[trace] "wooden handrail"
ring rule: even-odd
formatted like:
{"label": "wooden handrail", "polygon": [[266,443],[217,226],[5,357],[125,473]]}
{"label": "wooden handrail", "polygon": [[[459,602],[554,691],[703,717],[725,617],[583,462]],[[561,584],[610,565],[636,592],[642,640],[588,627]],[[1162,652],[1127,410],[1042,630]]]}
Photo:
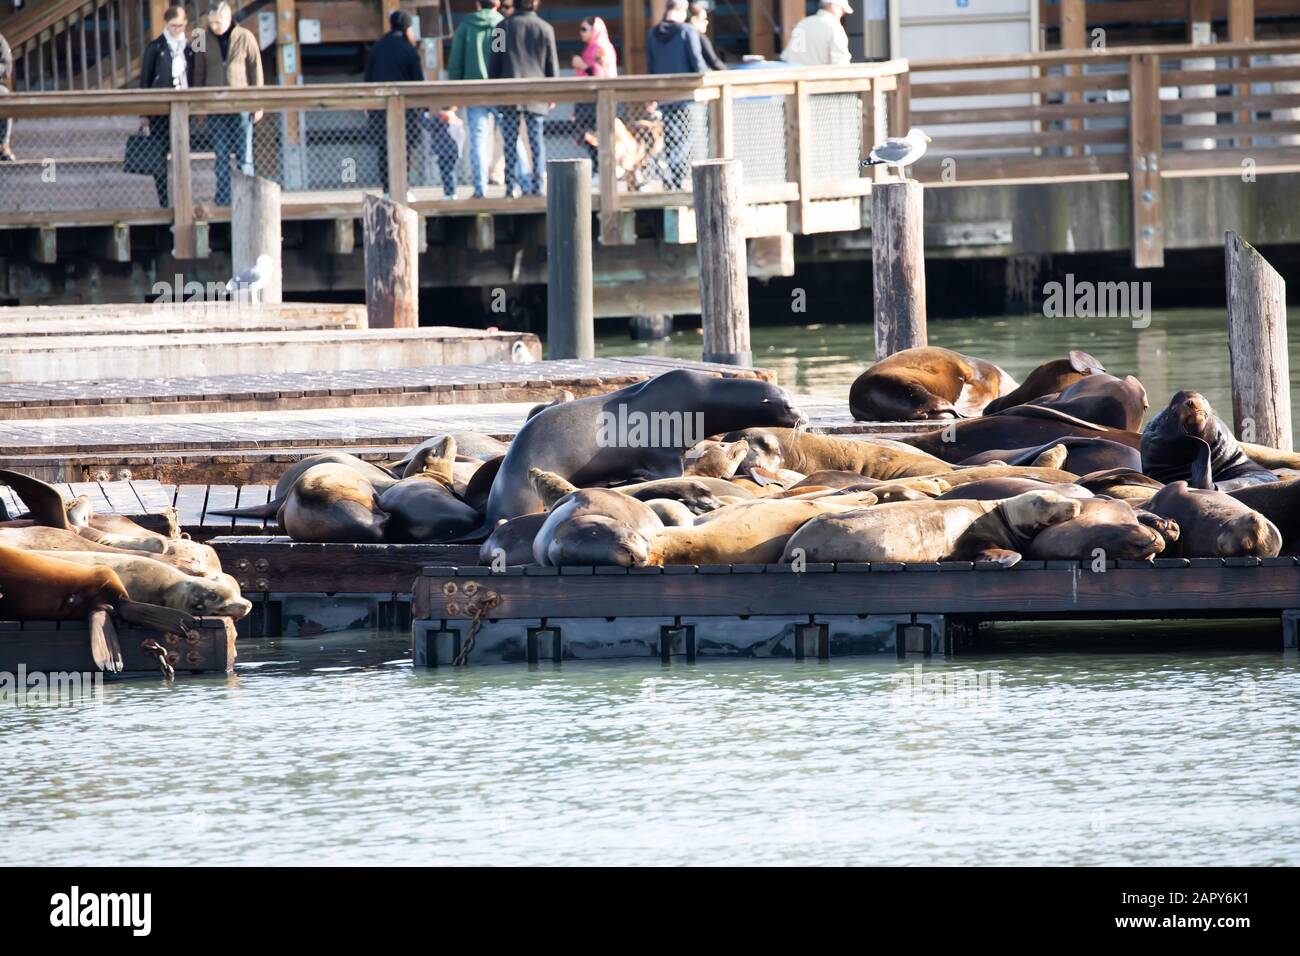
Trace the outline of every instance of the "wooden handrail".
{"label": "wooden handrail", "polygon": [[1291,39],[1203,45],[1177,44],[1110,47],[1100,49],[1062,50],[1020,54],[997,54],[980,56],[908,60],[909,70],[912,74],[950,70],[973,70],[1012,67],[1047,66],[1101,62],[1127,62],[1131,56],[1153,55],[1169,59],[1264,55],[1275,53],[1300,52],[1300,38]]}

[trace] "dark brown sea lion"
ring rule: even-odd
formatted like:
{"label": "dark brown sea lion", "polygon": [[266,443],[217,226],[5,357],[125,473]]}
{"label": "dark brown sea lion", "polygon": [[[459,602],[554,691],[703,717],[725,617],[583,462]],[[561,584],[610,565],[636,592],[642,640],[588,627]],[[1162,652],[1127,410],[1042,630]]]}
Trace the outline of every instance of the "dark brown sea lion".
{"label": "dark brown sea lion", "polygon": [[1300,479],[1290,479],[1283,481],[1253,485],[1230,491],[1229,495],[1265,517],[1277,527],[1283,538],[1283,551],[1293,553],[1300,549]]}
{"label": "dark brown sea lion", "polygon": [[1215,413],[1209,402],[1197,392],[1184,390],[1174,394],[1167,407],[1154,416],[1142,433],[1141,450],[1144,473],[1165,483],[1186,480],[1194,488],[1228,491],[1251,484],[1279,481],[1278,476],[1250,459],[1238,444],[1228,427]]}
{"label": "dark brown sea lion", "polygon": [[[290,465],[278,478],[274,495],[266,504],[241,508],[213,510],[211,514],[225,516],[265,518],[273,518],[280,514],[303,477],[318,467],[324,468],[315,473],[315,483],[319,488],[322,474],[330,476],[331,483],[339,485],[349,484],[357,488],[366,487],[377,493],[387,490],[400,479],[388,470],[352,455],[340,452],[329,452],[306,457]],[[374,540],[368,536],[357,540],[361,542]],[[298,540],[326,540],[322,539],[303,538]]]}
{"label": "dark brown sea lion", "polygon": [[[299,475],[278,509],[278,523],[295,541],[335,543],[379,543],[384,541],[389,515],[379,506],[379,492],[373,484],[349,465],[337,463],[325,463],[312,466]],[[397,484],[394,479],[386,487]]]}
{"label": "dark brown sea lion", "polygon": [[114,672],[122,670],[122,659],[113,618],[185,637],[188,629],[198,625],[193,617],[184,612],[133,601],[119,576],[109,568],[84,566],[74,562],[0,546],[0,619],[24,621],[61,621],[86,619],[89,625],[92,657],[101,669]]}
{"label": "dark brown sea lion", "polygon": [[533,564],[533,543],[538,532],[549,516],[545,511],[510,519],[503,520],[480,547],[479,560],[480,565],[503,564],[507,566]]}
{"label": "dark brown sea lion", "polygon": [[1080,477],[1075,483],[1097,495],[1123,499],[1134,505],[1147,501],[1163,487],[1163,483],[1143,474],[1139,470],[1123,468],[1113,468],[1089,473]]}
{"label": "dark brown sea lion", "polygon": [[1052,411],[1100,426],[1131,431],[1139,429],[1148,406],[1148,399],[1145,389],[1135,377],[1127,376],[1122,379],[1103,372],[1096,372],[1082,378],[1059,392],[1045,395],[1018,406],[1004,408],[989,415],[1004,414],[1019,410],[1018,414],[1030,414],[1033,409]]}
{"label": "dark brown sea lion", "polygon": [[1049,527],[1077,517],[1083,508],[1080,500],[1045,491],[1033,491],[1000,501],[948,501],[898,502],[814,518],[797,531],[788,541],[781,561],[790,562],[799,550],[809,562],[885,562],[926,563],[950,560],[997,560],[1005,566],[1016,564],[1037,534]]}
{"label": "dark brown sea lion", "polygon": [[1271,557],[1279,554],[1283,541],[1281,532],[1271,521],[1239,500],[1220,491],[1190,488],[1186,481],[1177,481],[1165,486],[1145,504],[1144,508],[1154,514],[1175,520],[1181,532],[1180,542],[1166,555],[1172,557],[1229,557],[1248,556]]}
{"label": "dark brown sea lion", "polygon": [[1154,525],[1164,529],[1173,540],[1177,540],[1177,525],[1150,515],[1145,521],[1127,502],[1115,499],[1091,497],[1081,502],[1081,512],[1076,518],[1048,527],[1032,539],[1027,554],[1029,558],[1041,560],[1089,560],[1097,557],[1096,550],[1101,549],[1103,560],[1151,560],[1166,549],[1166,537]]}
{"label": "dark brown sea lion", "polygon": [[849,397],[850,411],[857,421],[906,421],[978,416],[989,402],[1016,389],[1016,383],[1006,372],[992,363],[943,348],[921,347],[899,351],[875,363],[858,377],[851,386]]}
{"label": "dark brown sea lion", "polygon": [[684,452],[705,437],[751,426],[793,426],[806,421],[783,390],[761,379],[722,378],[691,370],[677,369],[610,393],[575,400],[547,409],[525,422],[511,444],[497,474],[487,502],[484,538],[500,519],[535,512],[541,505],[528,477],[533,467],[556,473],[582,487],[605,482],[676,477],[682,474]]}
{"label": "dark brown sea lion", "polygon": [[663,528],[662,522],[652,509],[640,500],[610,489],[577,489],[561,476],[532,468],[530,478],[537,500],[548,508],[547,519],[538,530],[533,543],[534,562],[553,566],[551,554],[570,562],[573,554],[562,545],[552,548],[562,527],[580,517],[594,515],[611,520],[648,540],[655,533]]}
{"label": "dark brown sea lion", "polygon": [[1060,392],[1089,374],[1106,372],[1100,362],[1087,353],[1077,350],[1071,350],[1067,358],[1052,360],[1037,367],[1026,377],[1023,383],[1011,392],[988,403],[984,409],[984,414],[992,414],[1005,409],[1030,402],[1041,397]]}
{"label": "dark brown sea lion", "polygon": [[937,500],[966,500],[995,501],[1007,499],[1030,491],[1051,490],[1066,497],[1077,498],[1092,498],[1091,492],[1074,484],[1045,482],[1034,478],[1015,476],[984,478],[960,485],[939,496]]}
{"label": "dark brown sea lion", "polygon": [[933,475],[948,470],[948,463],[891,440],[858,439],[816,434],[797,429],[770,427],[758,429],[748,429],[728,434],[724,440],[747,440],[752,454],[747,463],[774,472],[784,468],[807,476],[822,471],[846,471],[881,480]]}
{"label": "dark brown sea lion", "polygon": [[504,455],[499,455],[485,461],[474,473],[467,482],[462,497],[465,502],[479,512],[485,511],[493,483],[504,460]]}
{"label": "dark brown sea lion", "polygon": [[412,456],[405,469],[401,480],[379,494],[378,509],[388,515],[383,540],[400,543],[441,542],[456,540],[477,527],[481,521],[480,513],[459,499],[454,492],[454,467],[457,449],[455,440],[448,434],[431,443],[427,443]]}
{"label": "dark brown sea lion", "polygon": [[1123,467],[1141,471],[1141,456],[1136,448],[1104,438],[1070,436],[1028,448],[1012,449],[994,449],[975,455],[960,464],[965,465],[977,465],[1001,461],[1009,465],[1020,465],[1031,464],[1044,452],[1056,445],[1063,445],[1066,453],[1060,468],[1080,475],[1102,470]]}
{"label": "dark brown sea lion", "polygon": [[983,453],[997,450],[1038,447],[1061,441],[1068,437],[1099,437],[1135,448],[1140,445],[1141,437],[1138,433],[1093,424],[1057,411],[1030,404],[1018,406],[993,415],[953,422],[943,427],[917,434],[893,436],[896,440],[953,464],[961,462]]}

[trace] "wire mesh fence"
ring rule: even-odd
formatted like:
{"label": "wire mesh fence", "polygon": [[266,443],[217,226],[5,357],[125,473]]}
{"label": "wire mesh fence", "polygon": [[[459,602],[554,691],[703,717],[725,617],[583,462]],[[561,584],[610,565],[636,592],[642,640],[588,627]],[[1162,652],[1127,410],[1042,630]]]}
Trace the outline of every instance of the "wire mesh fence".
{"label": "wire mesh fence", "polygon": [[809,137],[816,162],[816,177],[836,180],[856,178],[861,175],[863,110],[860,96],[855,93],[826,93],[809,96],[809,128],[802,134]]}

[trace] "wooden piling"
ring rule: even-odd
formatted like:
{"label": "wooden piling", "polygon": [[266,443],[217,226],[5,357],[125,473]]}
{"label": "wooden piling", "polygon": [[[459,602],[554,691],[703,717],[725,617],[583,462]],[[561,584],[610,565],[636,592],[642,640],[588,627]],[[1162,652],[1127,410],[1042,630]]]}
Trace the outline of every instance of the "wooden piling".
{"label": "wooden piling", "polygon": [[546,214],[548,271],[546,358],[551,359],[594,359],[594,316],[592,246],[591,161],[587,158],[548,161],[547,166],[547,210]]}
{"label": "wooden piling", "polygon": [[923,225],[924,218],[923,187],[919,182],[908,180],[899,182],[875,182],[872,187],[872,242],[875,360],[879,361],[898,351],[927,345]]}
{"label": "wooden piling", "polygon": [[414,210],[400,203],[367,194],[363,202],[363,222],[366,300],[369,328],[418,328],[418,230],[419,218]]}
{"label": "wooden piling", "polygon": [[266,178],[247,174],[237,169],[232,172],[231,245],[232,273],[236,275],[256,264],[260,256],[269,254],[274,264],[270,278],[260,291],[258,302],[279,305],[282,301],[281,191],[278,184]]}
{"label": "wooden piling", "polygon": [[1234,232],[1228,231],[1225,240],[1230,364],[1235,434],[1239,439],[1288,451],[1293,448],[1286,318],[1286,293],[1284,280],[1259,252]]}
{"label": "wooden piling", "polygon": [[742,167],[737,159],[717,159],[695,163],[692,170],[693,202],[696,219],[701,304],[704,338],[703,360],[743,366],[753,365],[750,337],[746,241],[743,226]]}

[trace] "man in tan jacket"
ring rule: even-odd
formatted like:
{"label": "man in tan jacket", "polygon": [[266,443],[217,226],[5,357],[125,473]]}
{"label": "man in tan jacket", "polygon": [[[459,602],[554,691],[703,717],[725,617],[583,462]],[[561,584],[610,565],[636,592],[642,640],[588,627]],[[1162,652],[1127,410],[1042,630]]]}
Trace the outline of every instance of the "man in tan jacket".
{"label": "man in tan jacket", "polygon": [[798,22],[792,30],[789,41],[781,56],[781,60],[792,65],[817,66],[848,64],[851,59],[846,32],[841,22],[844,15],[854,13],[848,0],[821,0],[818,11]]}
{"label": "man in tan jacket", "polygon": [[[201,47],[196,45],[194,87],[247,87],[265,85],[258,39],[252,32],[233,23],[233,12],[228,0],[212,0],[209,6],[207,29],[203,35]],[[253,174],[252,125],[262,118],[261,110],[254,113],[212,115],[208,119],[215,157],[217,185],[215,203],[220,206],[230,205],[230,167],[232,156],[242,172]]]}

